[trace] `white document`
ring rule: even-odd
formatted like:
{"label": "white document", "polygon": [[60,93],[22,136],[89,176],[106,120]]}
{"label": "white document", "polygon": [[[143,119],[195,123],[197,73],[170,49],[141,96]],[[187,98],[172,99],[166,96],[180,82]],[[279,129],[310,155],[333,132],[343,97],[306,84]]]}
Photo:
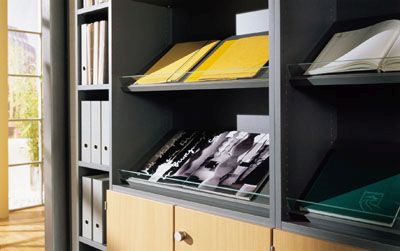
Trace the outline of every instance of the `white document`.
{"label": "white document", "polygon": [[108,42],[108,38],[107,34],[108,28],[107,21],[102,20],[104,21],[100,21],[99,27],[100,25],[99,44],[99,56],[98,77],[98,83],[101,84],[106,84],[108,81],[108,48],[107,46]]}
{"label": "white document", "polygon": [[111,124],[110,117],[110,105],[109,101],[101,101],[101,114],[102,112],[101,121],[102,121],[101,126],[101,132],[102,152],[101,156],[102,158],[102,164],[105,165],[110,165],[110,122]]}
{"label": "white document", "polygon": [[91,101],[91,154],[91,161],[92,163],[101,164],[101,101]]}
{"label": "white document", "polygon": [[89,239],[92,239],[92,232],[93,234],[92,227],[92,196],[92,179],[89,177],[82,177],[82,215],[81,219],[82,225],[82,236]]}
{"label": "white document", "polygon": [[87,24],[82,24],[81,27],[81,83],[82,85],[86,85],[88,84],[87,79],[87,74],[88,76],[87,69]]}
{"label": "white document", "polygon": [[93,53],[94,39],[94,25],[95,24],[91,23],[87,25],[87,80],[89,85],[92,85],[93,83],[93,59],[94,51]]}
{"label": "white document", "polygon": [[86,162],[91,162],[91,102],[89,101],[82,101],[81,104],[81,161]]}
{"label": "white document", "polygon": [[94,34],[93,53],[93,83],[94,85],[99,84],[99,78],[98,80],[99,74],[98,76],[99,72],[99,23],[98,21],[94,23]]}
{"label": "white document", "polygon": [[92,177],[93,199],[93,241],[104,244],[106,243],[106,213],[104,204],[106,200],[106,191],[109,186],[109,180],[108,176],[101,175],[103,176]]}
{"label": "white document", "polygon": [[247,34],[265,32],[269,31],[269,11],[268,9],[265,9],[261,10],[244,13],[238,14],[236,16],[236,35],[243,35]]}

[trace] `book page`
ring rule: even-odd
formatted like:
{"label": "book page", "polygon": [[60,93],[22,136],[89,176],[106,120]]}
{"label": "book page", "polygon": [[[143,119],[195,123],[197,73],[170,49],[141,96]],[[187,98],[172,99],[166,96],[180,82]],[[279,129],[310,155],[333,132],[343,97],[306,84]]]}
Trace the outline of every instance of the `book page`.
{"label": "book page", "polygon": [[397,39],[394,43],[393,45],[386,56],[386,57],[383,63],[382,64],[382,70],[385,71],[400,71],[400,33]]}
{"label": "book page", "polygon": [[331,40],[314,62],[310,69],[305,73],[308,75],[314,75],[318,74],[359,70],[371,70],[378,69],[379,65],[390,49],[400,32],[400,20],[388,20],[369,27],[357,30],[335,34]]}

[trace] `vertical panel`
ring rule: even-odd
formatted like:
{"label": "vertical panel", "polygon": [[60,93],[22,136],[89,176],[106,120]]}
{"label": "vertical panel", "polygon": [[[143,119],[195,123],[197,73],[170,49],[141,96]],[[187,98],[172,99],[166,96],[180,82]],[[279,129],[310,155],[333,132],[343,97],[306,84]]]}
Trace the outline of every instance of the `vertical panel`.
{"label": "vertical panel", "polygon": [[42,25],[43,69],[43,114],[46,114],[43,120],[43,130],[44,134],[43,141],[44,152],[43,161],[43,166],[45,189],[45,242],[46,250],[70,250],[69,245],[69,221],[67,183],[69,175],[68,160],[68,131],[66,127],[68,112],[67,108],[68,96],[68,91],[66,83],[66,71],[67,67],[65,59],[66,57],[66,32],[65,1],[61,0],[42,0]]}
{"label": "vertical panel", "polygon": [[205,250],[214,251],[265,251],[270,250],[271,242],[271,230],[267,228],[260,226],[234,220],[179,207],[175,207],[175,235],[179,232],[187,235],[182,241],[175,241],[175,251],[201,251]]}
{"label": "vertical panel", "polygon": [[140,251],[173,251],[173,206],[143,199],[119,193],[108,191],[107,194],[107,251],[114,251],[136,250]]}
{"label": "vertical panel", "polygon": [[367,251],[365,250],[356,248],[349,246],[343,245],[321,240],[299,235],[291,233],[278,230],[273,230],[273,240],[275,251],[325,251]]}
{"label": "vertical panel", "polygon": [[8,217],[8,155],[7,157],[8,149],[8,141],[7,143],[8,135],[8,102],[7,93],[8,95],[7,86],[7,64],[8,66],[7,58],[8,60],[7,51],[7,0],[0,0],[0,218],[4,218]]}

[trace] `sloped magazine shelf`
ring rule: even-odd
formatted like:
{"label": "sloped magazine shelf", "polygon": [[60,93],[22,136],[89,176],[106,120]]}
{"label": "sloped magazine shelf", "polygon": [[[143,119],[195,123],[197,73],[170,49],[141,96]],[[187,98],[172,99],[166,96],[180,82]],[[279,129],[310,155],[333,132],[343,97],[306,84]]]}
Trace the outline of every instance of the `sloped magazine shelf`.
{"label": "sloped magazine shelf", "polygon": [[[361,64],[365,61],[377,61],[388,60],[388,58],[374,59],[356,60],[346,61],[324,62],[304,63],[288,65],[288,69],[291,85],[295,87],[314,86],[335,86],[358,85],[395,85],[400,84],[400,71],[396,71],[384,72],[375,70],[365,71],[357,70],[345,72],[340,72],[330,73],[311,75],[308,71],[311,67],[316,68],[322,68],[328,65],[355,64]],[[400,59],[400,58],[389,58],[392,59]]]}
{"label": "sloped magazine shelf", "polygon": [[269,199],[269,158],[270,154],[269,145],[269,134],[261,133],[250,133],[239,131],[224,131],[220,132],[200,131],[184,131],[180,130],[172,134],[160,143],[152,150],[137,164],[131,169],[119,169],[121,183],[133,187],[139,184],[146,188],[159,188],[162,194],[166,191],[173,192],[180,196],[181,194],[191,195],[193,201],[207,199],[206,204],[222,203],[229,209],[233,206],[242,207],[242,210],[252,212],[259,216],[268,217]]}
{"label": "sloped magazine shelf", "polygon": [[[126,76],[121,78],[122,90],[126,92],[131,92],[174,91],[197,90],[207,90],[230,89],[245,89],[264,88],[268,88],[269,84],[268,75],[269,66],[265,66],[260,69],[257,74],[254,78],[236,79],[225,79],[222,77],[219,79],[205,81],[193,82],[185,82],[185,78],[194,73],[198,73],[198,71],[194,72],[185,72],[184,74],[186,77],[180,82],[173,82],[149,84],[136,84],[136,81],[148,75],[142,75]],[[162,77],[170,74],[162,75],[156,75]],[[248,69],[238,69],[244,71]],[[233,72],[233,70],[228,70]]]}

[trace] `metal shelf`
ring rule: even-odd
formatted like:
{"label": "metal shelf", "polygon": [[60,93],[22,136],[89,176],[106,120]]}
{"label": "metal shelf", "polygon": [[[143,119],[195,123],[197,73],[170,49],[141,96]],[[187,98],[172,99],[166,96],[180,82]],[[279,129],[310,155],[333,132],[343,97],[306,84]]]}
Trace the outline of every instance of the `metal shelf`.
{"label": "metal shelf", "polygon": [[107,249],[106,245],[102,244],[86,238],[85,237],[79,236],[79,242],[83,243],[87,245],[102,251],[106,251]]}
{"label": "metal shelf", "polygon": [[268,88],[269,84],[268,79],[243,79],[239,80],[219,81],[198,82],[192,83],[172,83],[160,84],[138,85],[133,85],[126,87],[121,88],[126,92],[149,92],[172,91],[179,91],[202,90],[212,90],[235,89],[243,89],[264,88]]}
{"label": "metal shelf", "polygon": [[78,166],[92,169],[102,171],[109,172],[110,170],[110,166],[106,165],[104,165],[93,163],[89,163],[81,161],[78,161]]}
{"label": "metal shelf", "polygon": [[93,14],[101,12],[107,11],[109,6],[109,2],[104,2],[106,3],[102,3],[88,7],[82,8],[77,10],[76,13],[78,15]]}
{"label": "metal shelf", "polygon": [[290,79],[292,86],[333,86],[356,85],[393,85],[400,84],[400,72],[378,73],[380,72],[369,72],[367,73],[352,73],[334,74],[324,75],[306,76],[302,75],[300,76],[296,76]]}
{"label": "metal shelf", "polygon": [[78,85],[77,90],[80,91],[91,91],[104,90],[108,90],[110,89],[110,85],[108,84],[101,84],[97,85]]}

